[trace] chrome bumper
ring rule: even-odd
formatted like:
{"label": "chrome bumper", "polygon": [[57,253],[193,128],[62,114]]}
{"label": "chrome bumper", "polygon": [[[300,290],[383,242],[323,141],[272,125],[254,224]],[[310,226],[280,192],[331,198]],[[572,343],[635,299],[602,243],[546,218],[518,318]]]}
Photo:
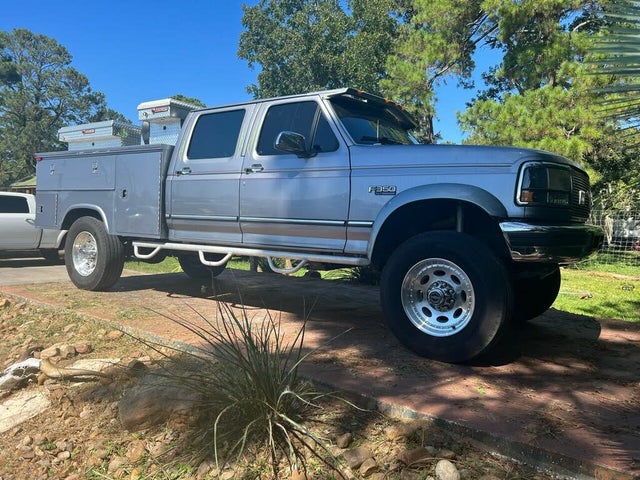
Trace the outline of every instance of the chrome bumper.
{"label": "chrome bumper", "polygon": [[598,227],[589,225],[569,226],[545,226],[516,222],[501,222],[500,226],[510,252],[512,260],[518,262],[546,262],[562,264],[575,263],[593,254],[599,250],[603,241],[603,231]]}

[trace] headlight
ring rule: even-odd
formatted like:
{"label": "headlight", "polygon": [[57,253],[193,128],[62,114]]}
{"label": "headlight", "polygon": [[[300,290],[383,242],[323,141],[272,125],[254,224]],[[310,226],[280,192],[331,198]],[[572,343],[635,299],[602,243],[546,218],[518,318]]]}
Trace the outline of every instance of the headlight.
{"label": "headlight", "polygon": [[531,163],[525,165],[521,172],[517,191],[516,202],[521,205],[544,206],[552,206],[565,207],[570,205],[572,181],[570,169],[561,165],[542,163]]}

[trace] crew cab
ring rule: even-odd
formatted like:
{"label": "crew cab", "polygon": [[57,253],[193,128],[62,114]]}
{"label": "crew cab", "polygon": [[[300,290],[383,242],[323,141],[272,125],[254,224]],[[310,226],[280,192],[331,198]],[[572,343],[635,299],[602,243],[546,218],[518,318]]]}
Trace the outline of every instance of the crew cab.
{"label": "crew cab", "polygon": [[65,233],[58,230],[51,230],[35,227],[35,198],[32,194],[13,192],[0,192],[0,253],[7,252],[25,252],[36,251],[47,260],[56,261],[60,258],[59,251],[63,246]]}
{"label": "crew cab", "polygon": [[[602,243],[602,231],[587,224],[591,203],[588,174],[578,165],[553,153],[519,148],[440,145],[419,145],[410,134],[417,124],[401,107],[385,99],[349,88],[246,102],[190,111],[182,123],[175,146],[148,142],[136,146],[38,154],[37,224],[41,227],[69,230],[64,259],[71,279],[77,287],[90,290],[106,290],[118,281],[127,254],[151,262],[165,255],[176,255],[188,276],[211,278],[221,272],[232,255],[266,257],[275,271],[290,272],[309,262],[346,266],[373,266],[381,271],[381,304],[388,326],[403,345],[420,355],[448,362],[467,361],[492,350],[523,321],[541,314],[554,302],[560,287],[560,266],[579,261],[595,252]],[[151,104],[141,117],[150,120],[168,109]],[[292,269],[277,269],[272,258],[292,258]]]}

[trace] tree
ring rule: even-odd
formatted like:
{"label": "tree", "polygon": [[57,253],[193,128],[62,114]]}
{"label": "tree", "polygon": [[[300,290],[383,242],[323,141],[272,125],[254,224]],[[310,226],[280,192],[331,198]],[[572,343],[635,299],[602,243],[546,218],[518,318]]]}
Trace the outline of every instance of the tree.
{"label": "tree", "polygon": [[384,75],[384,62],[391,47],[397,22],[390,13],[394,4],[394,0],[349,0],[346,10],[338,0],[262,0],[252,7],[243,5],[244,14],[242,22],[245,29],[240,36],[238,56],[247,60],[251,69],[259,65],[258,83],[248,87],[248,91],[257,98],[299,93],[316,90],[349,86],[360,88],[375,93],[380,93],[378,82]]}
{"label": "tree", "polygon": [[57,130],[64,125],[84,123],[88,121],[105,119],[100,117],[108,113],[103,94],[92,91],[86,77],[70,66],[72,58],[67,49],[49,37],[33,33],[25,29],[16,29],[11,32],[0,31],[0,184],[7,184],[14,180],[35,173],[35,152],[61,149],[62,145],[57,141]]}
{"label": "tree", "polygon": [[401,102],[420,121],[420,130],[416,135],[427,143],[435,143],[437,136],[433,129],[433,118],[435,114],[435,87],[449,76],[457,79],[462,86],[468,87],[472,86],[470,79],[475,65],[473,55],[478,44],[494,31],[495,27],[490,18],[483,9],[481,0],[412,0],[401,13],[405,19],[399,31],[399,37],[387,62],[388,77],[382,80],[382,87],[388,96]]}

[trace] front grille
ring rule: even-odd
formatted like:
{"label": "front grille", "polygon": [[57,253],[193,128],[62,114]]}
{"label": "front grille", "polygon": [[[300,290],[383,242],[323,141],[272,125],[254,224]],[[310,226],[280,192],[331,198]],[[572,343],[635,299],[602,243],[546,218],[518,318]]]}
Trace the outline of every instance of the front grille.
{"label": "front grille", "polygon": [[591,206],[591,195],[588,175],[584,172],[580,170],[572,168],[572,182],[571,203],[570,207],[571,215],[571,221],[582,223],[586,222],[589,217]]}

